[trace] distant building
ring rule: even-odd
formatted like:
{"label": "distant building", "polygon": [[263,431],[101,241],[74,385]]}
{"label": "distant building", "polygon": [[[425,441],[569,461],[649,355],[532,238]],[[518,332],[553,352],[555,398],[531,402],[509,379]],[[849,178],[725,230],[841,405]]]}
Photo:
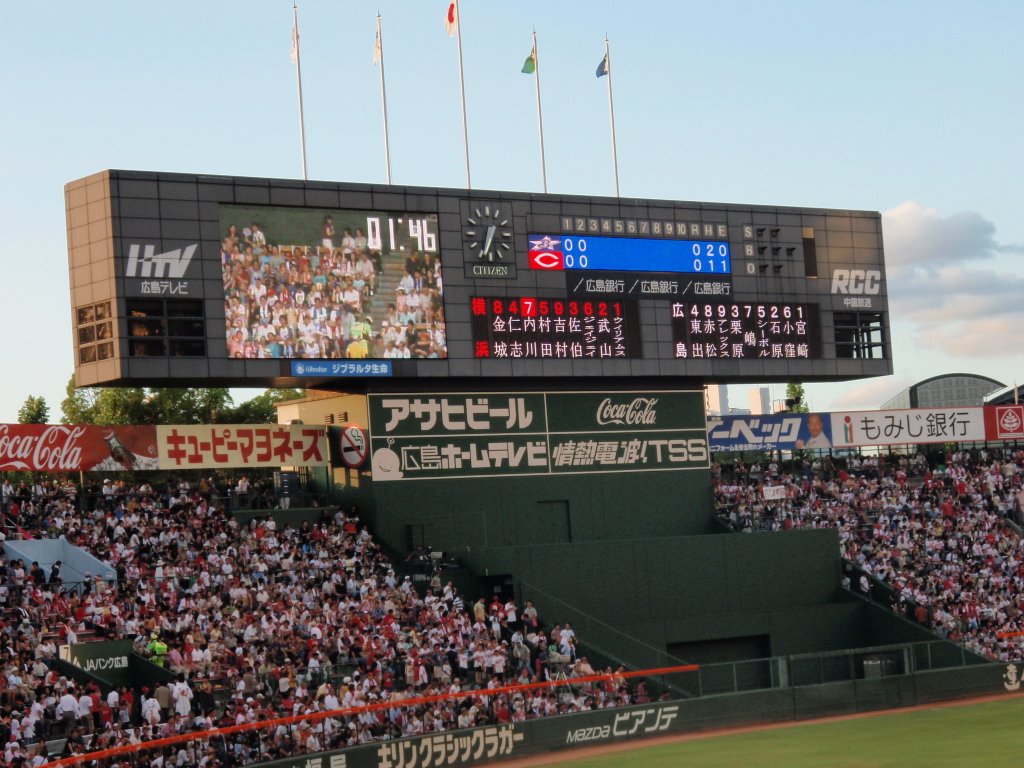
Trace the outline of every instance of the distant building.
{"label": "distant building", "polygon": [[751,387],[748,391],[748,400],[749,412],[754,415],[771,414],[771,407],[770,396],[768,387]]}
{"label": "distant building", "polygon": [[1015,384],[992,392],[987,395],[984,400],[984,405],[999,405],[1014,404],[1024,402],[1024,385],[1019,386]]}
{"label": "distant building", "polygon": [[952,373],[929,378],[908,387],[880,406],[881,410],[894,409],[937,407],[978,406],[982,405],[986,395],[1006,387],[1006,385],[994,379],[978,375],[962,373]]}
{"label": "distant building", "polygon": [[714,415],[727,415],[730,411],[727,385],[707,385],[705,389],[706,409],[709,414]]}

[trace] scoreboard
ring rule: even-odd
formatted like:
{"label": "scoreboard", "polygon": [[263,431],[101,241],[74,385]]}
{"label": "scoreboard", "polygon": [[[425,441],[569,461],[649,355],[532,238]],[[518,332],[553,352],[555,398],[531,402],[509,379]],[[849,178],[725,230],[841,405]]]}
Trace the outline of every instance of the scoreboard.
{"label": "scoreboard", "polygon": [[108,170],[65,186],[76,379],[79,385],[303,386],[350,390],[388,387],[387,381],[435,379],[501,387],[508,377],[575,380],[615,377],[733,382],[845,380],[892,373],[887,296],[880,217],[876,212],[261,179]]}
{"label": "scoreboard", "polygon": [[656,240],[648,238],[576,237],[570,236],[530,235],[529,240],[529,265],[531,269],[548,270],[594,270],[656,272],[702,274],[729,274],[731,270],[730,245],[726,242],[687,240]]}

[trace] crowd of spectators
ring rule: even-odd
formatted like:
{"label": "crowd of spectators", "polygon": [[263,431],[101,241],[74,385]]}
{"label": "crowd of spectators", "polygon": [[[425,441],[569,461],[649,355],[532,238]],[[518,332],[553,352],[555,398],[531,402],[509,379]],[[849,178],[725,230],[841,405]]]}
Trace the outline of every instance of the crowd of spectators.
{"label": "crowd of spectators", "polygon": [[402,274],[395,288],[379,302],[380,312],[371,311],[382,282],[383,260],[399,257],[373,246],[362,229],[343,229],[339,236],[330,217],[326,217],[316,245],[269,245],[267,235],[257,222],[245,227],[230,226],[222,242],[221,259],[225,301],[225,322],[229,355],[238,358],[310,358],[329,359],[442,358],[447,356],[440,259],[436,253],[414,250],[401,257]]}
{"label": "crowd of spectators", "polygon": [[[325,510],[319,522],[279,528],[270,515],[244,525],[193,487],[180,494],[155,493],[146,484],[130,487],[85,513],[65,496],[42,503],[34,519],[20,518],[38,536],[62,536],[116,569],[116,584],[93,577],[79,589],[62,584],[60,574],[17,562],[0,562],[0,667],[5,682],[0,701],[0,735],[7,748],[5,764],[40,763],[44,739],[65,737],[65,755],[217,726],[386,702],[396,704],[375,712],[327,719],[185,746],[168,754],[141,756],[132,764],[237,765],[402,736],[647,701],[643,686],[631,690],[620,677],[605,683],[540,689],[532,693],[471,696],[402,708],[402,700],[521,683],[594,674],[569,624],[544,627],[533,604],[482,598],[470,603],[438,573],[418,589],[410,577],[400,577],[355,511]],[[53,663],[58,644],[73,643],[86,631],[110,639],[132,639],[137,651],[168,670],[175,679],[150,691],[122,689],[102,696],[98,688],[83,690],[58,674]]]}
{"label": "crowd of spectators", "polygon": [[55,480],[40,478],[33,481],[19,480],[15,482],[5,477],[0,483],[0,513],[14,521],[20,520],[33,521],[46,505],[59,500],[65,500],[74,506],[80,493],[77,484],[70,480]]}
{"label": "crowd of spectators", "polygon": [[125,509],[134,509],[146,498],[153,498],[158,505],[168,509],[190,502],[194,495],[219,508],[254,510],[288,509],[292,504],[292,496],[297,496],[304,502],[316,504],[316,498],[305,488],[277,489],[270,473],[254,474],[242,473],[236,476],[204,476],[191,482],[182,478],[171,478],[164,481],[145,481],[133,484],[123,477],[89,477],[81,488],[72,479],[54,480],[39,480],[32,482],[3,480],[0,485],[0,536],[5,522],[30,537],[34,534],[52,537],[61,533],[52,523],[58,518],[52,513],[70,508],[114,510],[123,505]]}
{"label": "crowd of spectators", "polygon": [[[780,473],[777,461],[726,473],[716,481],[715,497],[720,516],[736,530],[780,530],[829,527],[838,529],[842,557],[892,588],[894,610],[989,658],[1017,661],[1024,657],[1021,637],[999,637],[1002,633],[1024,631],[1024,543],[1020,530],[1024,451],[977,450],[952,452],[929,464],[924,455],[861,459],[856,457],[845,465],[817,471],[806,461],[794,471]],[[765,488],[782,486],[782,498],[766,498]],[[870,581],[865,579],[854,586],[870,590]]]}

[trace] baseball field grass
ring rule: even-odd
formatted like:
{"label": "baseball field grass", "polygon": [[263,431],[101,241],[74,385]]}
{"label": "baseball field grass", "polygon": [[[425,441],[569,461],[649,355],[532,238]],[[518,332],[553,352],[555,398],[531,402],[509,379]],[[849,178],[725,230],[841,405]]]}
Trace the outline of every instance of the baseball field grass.
{"label": "baseball field grass", "polygon": [[975,766],[993,768],[1024,765],[1024,697],[1005,701],[969,704],[795,725],[732,734],[728,733],[645,748],[641,743],[628,750],[574,760],[567,754],[563,764],[575,768],[643,768],[749,766],[756,768],[853,768]]}

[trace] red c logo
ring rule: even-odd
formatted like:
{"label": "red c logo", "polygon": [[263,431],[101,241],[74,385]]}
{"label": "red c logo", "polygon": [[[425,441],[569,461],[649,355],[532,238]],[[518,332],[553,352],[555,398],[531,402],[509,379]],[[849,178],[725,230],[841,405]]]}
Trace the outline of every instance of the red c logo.
{"label": "red c logo", "polygon": [[558,251],[543,250],[529,252],[529,268],[536,270],[564,270],[564,262],[563,253]]}

